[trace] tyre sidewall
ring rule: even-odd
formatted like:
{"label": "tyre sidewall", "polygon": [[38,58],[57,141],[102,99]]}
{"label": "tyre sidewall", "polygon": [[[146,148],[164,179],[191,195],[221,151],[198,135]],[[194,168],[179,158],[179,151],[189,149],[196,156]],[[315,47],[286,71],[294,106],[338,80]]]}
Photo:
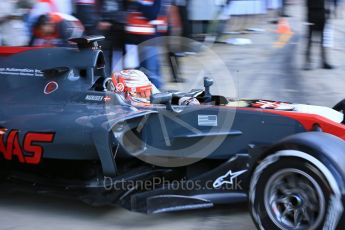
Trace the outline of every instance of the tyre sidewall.
{"label": "tyre sidewall", "polygon": [[[326,217],[330,198],[332,194],[332,190],[329,185],[325,177],[316,166],[309,162],[301,158],[291,157],[281,157],[270,164],[266,167],[259,171],[256,170],[254,174],[258,175],[256,182],[251,182],[256,184],[253,186],[255,187],[254,191],[249,191],[251,199],[255,195],[255,200],[250,199],[251,214],[256,224],[259,229],[281,229],[277,226],[276,226],[269,216],[265,207],[264,203],[265,191],[266,185],[268,181],[273,175],[281,170],[288,169],[295,169],[300,170],[311,176],[319,185],[321,189],[325,199],[325,211],[324,215],[320,224],[316,229],[322,229],[325,222]],[[256,220],[260,217],[260,221]]]}

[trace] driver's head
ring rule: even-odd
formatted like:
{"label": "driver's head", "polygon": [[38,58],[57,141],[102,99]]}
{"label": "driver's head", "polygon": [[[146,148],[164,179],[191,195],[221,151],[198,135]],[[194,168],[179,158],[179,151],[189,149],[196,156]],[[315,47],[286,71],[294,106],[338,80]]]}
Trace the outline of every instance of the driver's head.
{"label": "driver's head", "polygon": [[112,78],[112,80],[117,92],[122,93],[124,93],[125,97],[129,99],[136,100],[136,99],[141,100],[143,100],[149,102],[150,97],[155,89],[155,88],[144,73],[138,70],[124,70],[118,73],[113,73]]}

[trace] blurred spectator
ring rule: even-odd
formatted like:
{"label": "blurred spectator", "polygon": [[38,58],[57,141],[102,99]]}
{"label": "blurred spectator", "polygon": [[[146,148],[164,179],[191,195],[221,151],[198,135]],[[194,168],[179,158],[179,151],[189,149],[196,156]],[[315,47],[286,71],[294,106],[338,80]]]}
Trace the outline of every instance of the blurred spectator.
{"label": "blurred spectator", "polygon": [[168,33],[170,34],[174,34],[181,33],[183,28],[182,29],[183,22],[182,11],[181,13],[180,7],[177,3],[181,0],[173,0],[170,5],[169,7],[168,14]]}
{"label": "blurred spectator", "polygon": [[307,70],[312,70],[311,58],[312,40],[314,34],[318,35],[321,41],[320,41],[322,68],[327,69],[333,69],[334,67],[328,63],[327,55],[326,53],[326,49],[324,46],[324,34],[325,26],[330,15],[330,4],[329,0],[307,0],[307,9],[308,31],[307,38],[306,59],[306,63],[304,69]]}
{"label": "blurred spectator", "polygon": [[[180,70],[180,63],[179,58],[185,55],[181,52],[183,50],[183,46],[187,44],[182,44],[181,40],[178,41],[178,39],[174,39],[174,36],[171,40],[169,37],[166,39],[167,57],[168,62],[172,75],[172,81],[175,82],[184,82],[184,81],[180,76],[181,71]],[[178,1],[173,1],[171,6],[169,8],[169,12],[168,17],[169,15],[168,26],[168,35],[177,36],[179,36],[182,31],[183,34],[182,27],[182,19],[180,9],[178,5],[178,4],[182,4],[180,0]]]}
{"label": "blurred spectator", "polygon": [[31,37],[32,35],[33,27],[34,25],[37,21],[39,16],[45,14],[47,14],[53,12],[58,12],[58,9],[56,5],[54,0],[35,0],[35,2],[27,18],[27,26]]}
{"label": "blurred spectator", "polygon": [[329,0],[332,1],[332,6],[333,4],[332,10],[334,17],[337,17],[338,6],[339,4],[339,0]]}
{"label": "blurred spectator", "polygon": [[280,12],[280,16],[283,17],[288,17],[290,16],[286,14],[287,4],[287,0],[282,0],[282,4]]}
{"label": "blurred spectator", "polygon": [[[127,18],[127,23],[125,29],[127,34],[126,39],[127,44],[132,44],[137,45],[151,39],[158,37],[167,32],[168,22],[168,14],[170,3],[168,0],[130,0],[129,10],[129,14]],[[160,68],[159,49],[159,45],[151,43],[147,45],[139,45],[139,52],[140,66],[149,77],[150,81],[158,88],[162,87]]]}
{"label": "blurred spectator", "polygon": [[97,25],[97,20],[98,22],[96,11],[96,0],[74,0],[75,8],[75,15],[81,22],[84,26],[86,35],[93,35],[97,34],[97,29],[96,31]]}
{"label": "blurred spectator", "polygon": [[0,15],[0,45],[13,46],[21,46],[26,45],[29,39],[28,32],[26,27],[23,21],[23,18],[28,10],[31,6],[31,1],[27,0],[16,0],[18,1],[10,0],[4,0],[1,2]]}
{"label": "blurred spectator", "polygon": [[72,0],[30,0],[34,2],[33,6],[27,18],[27,24],[29,31],[30,32],[31,32],[35,22],[37,22],[38,17],[44,14],[52,13],[53,12],[57,12],[62,13],[67,15],[71,15],[73,10],[72,9]]}
{"label": "blurred spectator", "polygon": [[125,0],[99,0],[97,3],[98,13],[97,11],[98,17],[97,28],[98,34],[101,34],[105,36],[105,40],[101,44],[103,50],[105,55],[106,63],[106,74],[110,76],[111,72],[114,70],[122,70],[122,64],[121,62],[124,51],[124,26],[126,21]]}
{"label": "blurred spectator", "polygon": [[51,13],[47,14],[40,15],[33,27],[32,36],[29,45],[32,46],[69,46],[68,40],[71,38],[80,37],[83,35],[84,30],[82,25],[78,19],[72,16],[64,14],[58,13]]}
{"label": "blurred spectator", "polygon": [[182,32],[182,36],[188,38],[192,38],[192,28],[191,24],[189,20],[189,13],[188,9],[189,5],[188,5],[190,0],[173,0],[173,4],[178,7],[178,12],[180,19],[181,26]]}
{"label": "blurred spectator", "polygon": [[[215,22],[211,22],[208,30],[207,33],[212,33],[216,36],[216,40],[218,40],[223,34],[226,29],[227,24],[231,17],[229,10],[232,0],[218,0],[218,3],[216,4],[218,8],[218,12],[216,13],[216,17],[212,20]],[[214,24],[213,26],[211,25]]]}

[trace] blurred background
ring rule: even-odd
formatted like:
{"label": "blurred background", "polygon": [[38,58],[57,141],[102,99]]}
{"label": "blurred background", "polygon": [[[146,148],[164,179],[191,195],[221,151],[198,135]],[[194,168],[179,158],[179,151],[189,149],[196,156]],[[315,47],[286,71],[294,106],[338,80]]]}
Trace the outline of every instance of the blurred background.
{"label": "blurred background", "polygon": [[[270,99],[320,105],[331,106],[345,97],[344,91],[345,87],[344,75],[345,69],[345,5],[343,0],[2,0],[0,10],[0,46],[74,47],[68,40],[73,37],[98,34],[104,35],[105,39],[101,45],[106,57],[107,67],[107,75],[122,69],[134,68],[144,71],[155,85],[162,90],[175,90],[186,91],[195,88],[202,88],[202,80],[204,76],[211,76],[216,80],[213,92],[236,98],[255,98]],[[190,229],[255,229],[245,204],[206,210],[150,216],[129,212],[119,208],[92,208],[78,202],[34,195],[5,193],[0,195],[0,229],[36,229],[43,226],[48,226],[52,229],[95,229],[147,228],[154,229],[173,229],[177,228]]]}

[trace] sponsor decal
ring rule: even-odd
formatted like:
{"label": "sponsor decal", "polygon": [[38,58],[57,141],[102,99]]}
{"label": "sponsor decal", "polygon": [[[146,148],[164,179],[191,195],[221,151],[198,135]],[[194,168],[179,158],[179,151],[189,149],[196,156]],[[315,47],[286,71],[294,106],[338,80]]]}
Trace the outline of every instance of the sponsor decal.
{"label": "sponsor decal", "polygon": [[5,136],[7,130],[3,129],[3,130],[0,134],[0,156],[2,155],[4,159],[10,161],[16,158],[20,163],[31,164],[35,165],[40,163],[43,155],[44,150],[40,143],[52,143],[56,134],[52,133],[28,132],[25,134],[22,142],[20,142],[19,134],[19,130],[13,130],[9,131],[7,135]]}
{"label": "sponsor decal", "polygon": [[108,103],[112,100],[111,96],[105,96],[104,98],[104,102]]}
{"label": "sponsor decal", "polygon": [[213,186],[215,188],[220,188],[222,185],[227,184],[233,184],[234,180],[235,179],[239,176],[246,172],[248,170],[243,170],[236,172],[232,172],[232,170],[230,170],[224,175],[219,177],[214,181]]}
{"label": "sponsor decal", "polygon": [[102,101],[104,97],[105,96],[93,95],[86,95],[85,100],[90,101]]}
{"label": "sponsor decal", "polygon": [[124,91],[124,87],[125,88],[123,83],[118,83],[116,86],[117,91],[122,92]]}
{"label": "sponsor decal", "polygon": [[52,81],[48,83],[47,84],[44,89],[44,94],[46,94],[47,95],[52,93],[56,91],[59,87],[57,82],[53,81]]}
{"label": "sponsor decal", "polygon": [[198,125],[201,126],[218,126],[218,119],[217,115],[198,115]]}
{"label": "sponsor decal", "polygon": [[277,101],[272,101],[260,100],[251,104],[252,107],[266,109],[284,110],[293,110],[294,108],[295,107],[291,104]]}
{"label": "sponsor decal", "polygon": [[0,75],[16,75],[26,77],[24,76],[33,77],[43,77],[43,72],[37,69],[19,68],[0,68]]}

